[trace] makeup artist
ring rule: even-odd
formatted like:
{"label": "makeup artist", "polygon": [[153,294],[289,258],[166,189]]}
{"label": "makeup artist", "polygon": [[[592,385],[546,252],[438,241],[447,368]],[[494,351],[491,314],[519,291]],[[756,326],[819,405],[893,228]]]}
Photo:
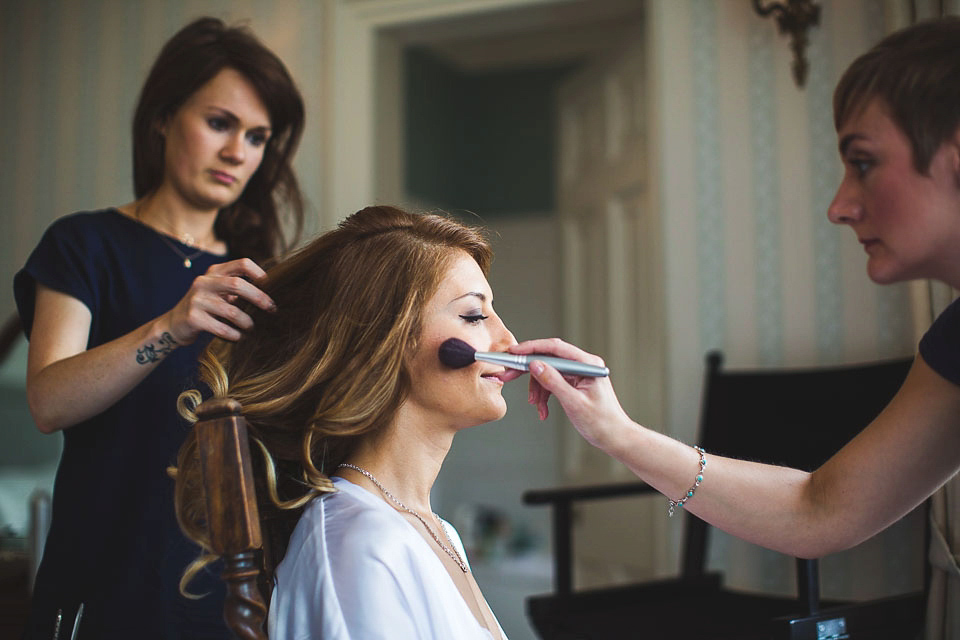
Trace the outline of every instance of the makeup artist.
{"label": "makeup artist", "polygon": [[[687,498],[684,509],[745,540],[800,557],[816,557],[853,546],[894,523],[960,471],[960,302],[953,302],[934,323],[919,343],[919,353],[901,389],[882,413],[862,433],[813,473],[719,457],[700,451],[639,425],[623,413],[608,378],[563,379],[553,368],[533,363],[529,398],[545,418],[548,396],[555,395],[585,440],[619,460],[674,503]],[[890,35],[852,63],[841,79],[834,94],[834,116],[845,174],[827,213],[831,222],[851,228],[865,248],[869,278],[880,284],[919,278],[938,279],[960,290],[960,17],[951,17],[914,26]],[[511,348],[514,353],[545,353],[600,364],[600,358],[557,340],[535,340]],[[958,549],[951,549],[952,576],[937,597],[947,612],[960,610],[960,573],[957,568]],[[928,619],[928,627],[937,626],[928,637],[960,637],[960,617],[953,615],[951,624]]]}
{"label": "makeup artist", "polygon": [[259,266],[287,248],[281,217],[288,214],[298,235],[303,215],[301,195],[290,163],[304,126],[302,97],[282,62],[247,29],[228,27],[218,19],[202,18],[184,27],[164,45],[142,88],[133,121],[134,201],[126,205],[65,216],[52,224],[14,281],[17,304],[29,341],[27,397],[36,424],[43,433],[63,433],[64,447],[55,482],[51,527],[36,580],[26,638],[93,638],[230,638],[222,619],[222,585],[212,576],[198,587],[215,595],[195,602],[181,597],[177,587],[182,567],[200,552],[180,534],[173,512],[173,481],[165,474],[186,434],[188,425],[177,415],[176,398],[191,382],[197,356],[211,335],[233,341],[252,326],[250,316],[238,308],[240,300],[269,311],[274,302],[254,284],[265,274]]}

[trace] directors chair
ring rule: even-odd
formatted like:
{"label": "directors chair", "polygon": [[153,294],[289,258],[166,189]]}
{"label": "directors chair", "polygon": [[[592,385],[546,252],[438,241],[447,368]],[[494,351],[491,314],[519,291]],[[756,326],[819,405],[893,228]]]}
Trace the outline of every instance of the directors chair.
{"label": "directors chair", "polygon": [[[678,577],[639,584],[574,591],[572,587],[572,507],[578,502],[649,493],[664,498],[643,482],[623,484],[527,491],[523,498],[526,504],[551,506],[556,591],[527,599],[527,614],[543,640],[608,640],[637,637],[647,640],[717,639],[862,640],[917,637],[923,623],[924,593],[915,593],[865,603],[820,602],[818,560],[797,559],[797,598],[740,592],[723,588],[722,576],[705,568],[711,526],[680,509],[684,522],[681,571]],[[738,371],[722,371],[722,354],[715,352],[708,355],[698,440],[708,453],[790,466],[806,470],[816,469],[878,415],[903,383],[912,359],[901,359],[861,365],[823,368]]]}

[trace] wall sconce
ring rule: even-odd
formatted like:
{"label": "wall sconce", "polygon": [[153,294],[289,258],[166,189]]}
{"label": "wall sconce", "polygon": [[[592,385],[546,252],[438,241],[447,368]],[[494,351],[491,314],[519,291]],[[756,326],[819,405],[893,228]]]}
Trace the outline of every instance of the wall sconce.
{"label": "wall sconce", "polygon": [[792,66],[793,76],[798,87],[803,87],[806,80],[809,64],[804,54],[808,43],[807,31],[811,26],[819,25],[820,11],[821,7],[810,0],[787,0],[787,2],[774,2],[764,5],[763,0],[752,0],[755,11],[762,17],[774,14],[781,34],[789,34],[791,40],[790,47],[794,54],[794,58]]}

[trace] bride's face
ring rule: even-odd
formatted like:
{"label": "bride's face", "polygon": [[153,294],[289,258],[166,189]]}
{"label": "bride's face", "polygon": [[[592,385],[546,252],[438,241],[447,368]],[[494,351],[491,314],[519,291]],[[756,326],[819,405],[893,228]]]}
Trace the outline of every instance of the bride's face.
{"label": "bride's face", "polygon": [[439,346],[449,338],[459,338],[479,351],[503,351],[517,341],[494,311],[492,291],[478,264],[465,252],[458,250],[437,290],[424,309],[422,334],[418,348],[410,361],[411,389],[406,402],[408,408],[418,410],[423,418],[458,428],[468,427],[502,418],[507,410],[502,394],[505,369],[501,366],[479,362],[459,369],[452,369],[439,362]]}

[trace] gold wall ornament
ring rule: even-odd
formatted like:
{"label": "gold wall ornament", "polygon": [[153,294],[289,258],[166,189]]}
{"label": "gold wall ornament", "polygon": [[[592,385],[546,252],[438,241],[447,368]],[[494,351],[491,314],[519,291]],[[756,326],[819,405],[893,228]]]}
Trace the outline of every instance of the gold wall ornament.
{"label": "gold wall ornament", "polygon": [[789,35],[791,40],[790,47],[794,54],[792,68],[794,80],[799,87],[803,87],[806,81],[809,64],[805,56],[805,50],[809,41],[806,33],[810,27],[819,24],[821,7],[810,0],[787,0],[787,2],[774,2],[764,5],[763,0],[752,0],[754,9],[760,16],[765,17],[773,14],[776,19],[780,33]]}

